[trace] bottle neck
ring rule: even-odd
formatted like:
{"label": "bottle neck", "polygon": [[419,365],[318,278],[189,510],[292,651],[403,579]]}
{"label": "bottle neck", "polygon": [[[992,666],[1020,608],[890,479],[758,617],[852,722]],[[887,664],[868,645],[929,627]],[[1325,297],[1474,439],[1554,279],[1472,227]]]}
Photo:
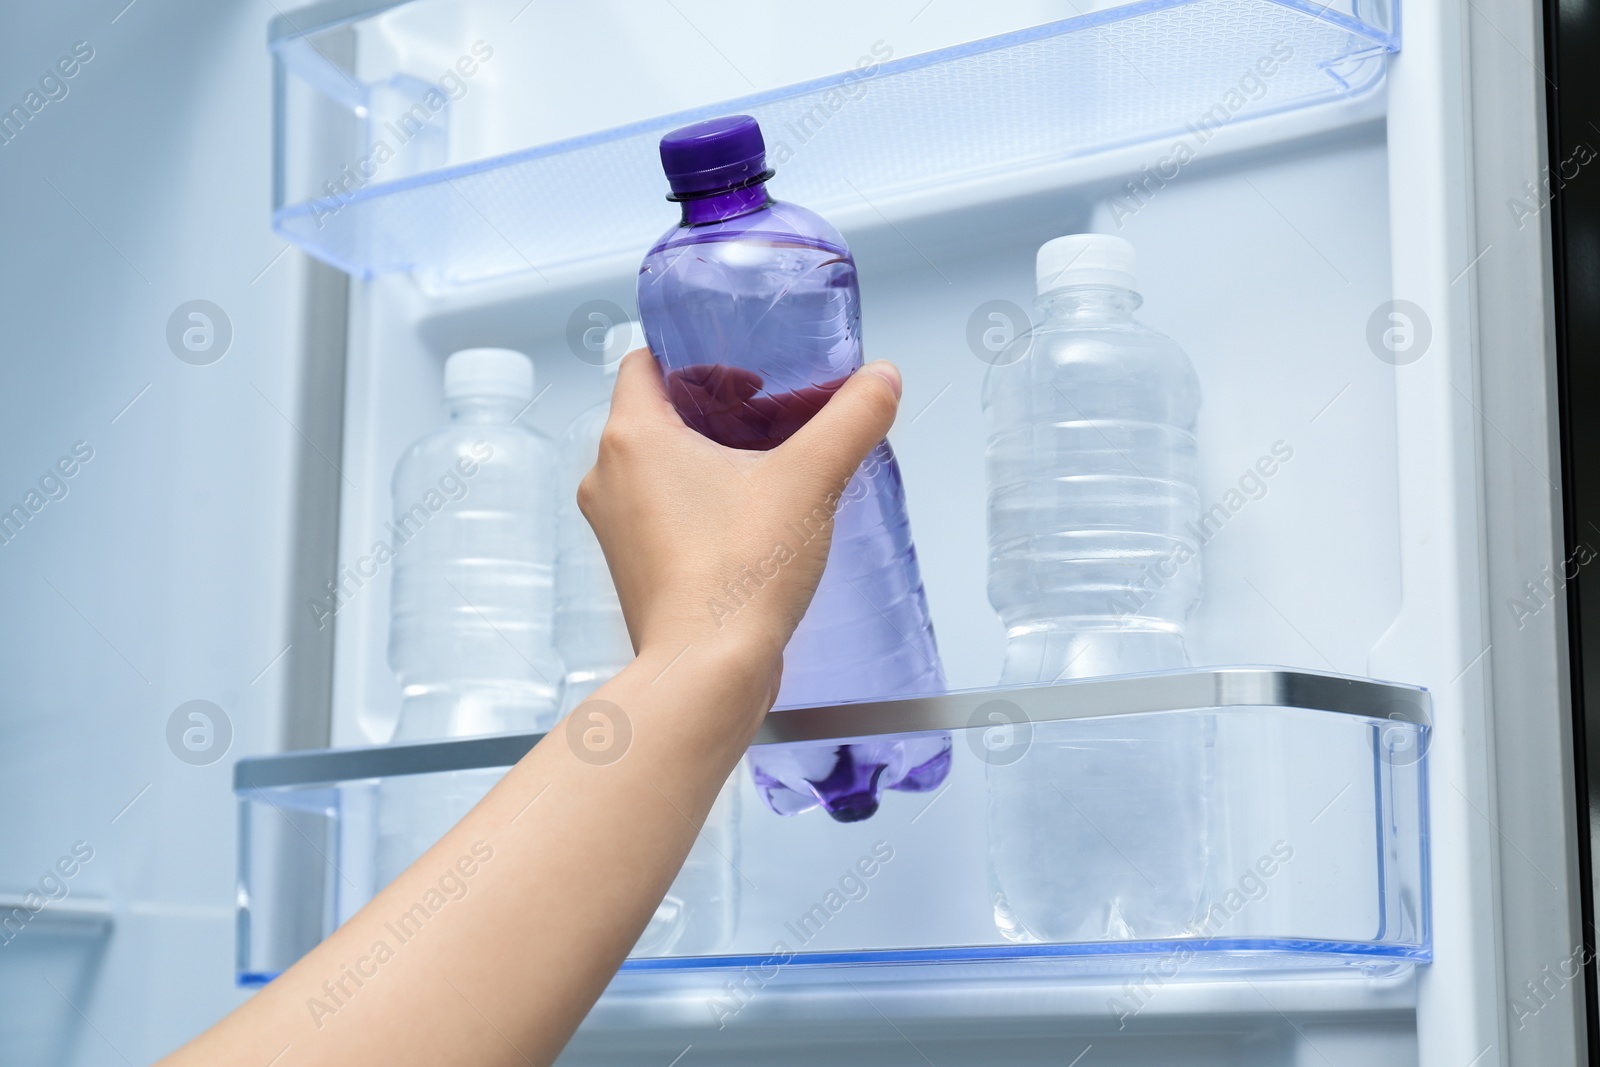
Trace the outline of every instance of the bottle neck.
{"label": "bottle neck", "polygon": [[1143,301],[1137,292],[1122,287],[1106,285],[1083,285],[1066,287],[1041,294],[1037,301],[1039,311],[1048,318],[1076,321],[1089,320],[1128,320]]}
{"label": "bottle neck", "polygon": [[485,424],[509,424],[529,402],[521,398],[497,396],[480,396],[446,397],[446,406],[450,421],[454,423]]}
{"label": "bottle neck", "polygon": [[766,189],[767,184],[763,181],[751,186],[722,192],[707,197],[681,201],[682,213],[681,226],[692,226],[724,221],[765,208],[773,202]]}

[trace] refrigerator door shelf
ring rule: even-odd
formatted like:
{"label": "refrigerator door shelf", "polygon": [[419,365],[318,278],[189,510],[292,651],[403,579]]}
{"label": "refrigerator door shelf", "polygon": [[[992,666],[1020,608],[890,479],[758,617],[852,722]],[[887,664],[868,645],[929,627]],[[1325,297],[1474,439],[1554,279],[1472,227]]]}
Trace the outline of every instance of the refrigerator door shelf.
{"label": "refrigerator door shelf", "polygon": [[[275,21],[275,229],[311,254],[358,277],[405,270],[446,285],[523,272],[538,274],[618,257],[637,257],[675,217],[655,152],[662,132],[714,114],[753,113],[766,131],[776,194],[848,223],[853,211],[869,222],[929,198],[931,211],[972,189],[1003,196],[1033,186],[1128,178],[1157,189],[1196,155],[1218,152],[1217,144],[1298,137],[1308,129],[1285,118],[1338,111],[1344,122],[1381,112],[1386,55],[1401,47],[1394,6],[1353,0],[1154,0],[1088,9],[1074,18],[1034,24],[1042,13],[1013,0],[992,16],[932,35],[898,24],[862,52],[843,72],[768,88],[743,77],[736,90],[695,68],[663,85],[660,63],[703,66],[630,13],[569,25],[535,28],[543,12],[499,18],[499,6],[333,2]],[[827,14],[806,8],[803,24],[785,28],[781,16],[746,14],[718,25],[719,34],[772,37],[746,63],[755,71],[790,70],[774,40],[803,38]],[[601,43],[567,57],[548,51],[553,34]],[[715,66],[736,61],[718,48]]]}
{"label": "refrigerator door shelf", "polygon": [[[1154,972],[1161,982],[1205,983],[1233,976],[1394,976],[1430,959],[1426,777],[1430,698],[1422,689],[1356,678],[1266,667],[1233,667],[962,692],[924,698],[785,711],[769,716],[758,743],[813,743],[950,730],[955,753],[947,783],[928,794],[890,793],[873,819],[844,826],[814,813],[783,819],[763,807],[742,767],[731,842],[698,858],[736,888],[713,904],[687,899],[685,908],[718,908],[716,944],[700,943],[697,955],[635,954],[615,986],[630,995],[719,986],[727,979],[801,986],[874,980],[1116,980]],[[373,860],[381,784],[405,779],[424,789],[448,775],[507,767],[538,741],[540,735],[509,736],[296,753],[240,760],[234,773],[241,823],[238,980],[243,986],[268,982],[382,889]],[[1124,884],[1137,896],[1144,866],[1176,867],[1149,849],[1162,835],[1148,808],[1127,818],[1080,791],[1081,782],[1052,778],[1052,759],[1087,746],[1131,751],[1175,738],[1208,768],[1203,791],[1185,817],[1199,816],[1196,834],[1178,843],[1200,857],[1196,893],[1181,929],[1148,938],[1135,929],[1053,941],[999,933],[989,842],[997,827],[1049,851],[1075,832],[1085,848],[1072,876],[1079,887]],[[1078,816],[1019,828],[990,792],[1019,769],[1048,784]],[[1093,913],[1102,901],[1079,899],[1063,888],[1063,908]]]}

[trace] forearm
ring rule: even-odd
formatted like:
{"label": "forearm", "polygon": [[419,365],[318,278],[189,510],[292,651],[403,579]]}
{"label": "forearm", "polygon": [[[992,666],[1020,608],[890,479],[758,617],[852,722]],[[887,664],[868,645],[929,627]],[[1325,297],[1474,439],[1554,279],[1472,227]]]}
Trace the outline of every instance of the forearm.
{"label": "forearm", "polygon": [[[266,1063],[288,1044],[296,1064],[390,1063],[550,1064],[641,933],[687,853],[708,811],[770,705],[774,676],[762,657],[709,647],[647,652],[603,688],[529,753],[457,826],[347,923],[228,1020],[174,1056],[171,1064]],[[396,925],[419,904],[439,904],[423,925]],[[440,893],[442,877],[459,899]],[[323,985],[332,982],[337,1006]]]}
{"label": "forearm", "polygon": [[[722,448],[685,425],[672,406],[655,360],[639,349],[622,362],[596,464],[579,486],[578,501],[600,539],[639,658],[575,713],[587,721],[559,724],[446,836],[339,930],[233,1014],[169,1059],[169,1067],[347,1065],[550,1064],[639,936],[680,866],[717,794],[775,698],[781,655],[824,573],[831,532],[794,538],[796,518],[829,517],[850,477],[889,429],[901,395],[898,371],[876,363],[851,376],[794,436],[767,452]],[[736,613],[707,611],[709,599],[739,588]],[[752,559],[772,561],[752,588],[747,582]]]}

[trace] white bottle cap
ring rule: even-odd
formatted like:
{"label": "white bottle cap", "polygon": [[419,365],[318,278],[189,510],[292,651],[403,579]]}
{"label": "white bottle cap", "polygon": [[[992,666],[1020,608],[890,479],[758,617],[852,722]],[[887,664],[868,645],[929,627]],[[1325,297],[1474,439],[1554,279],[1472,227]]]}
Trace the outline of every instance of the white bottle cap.
{"label": "white bottle cap", "polygon": [[602,365],[603,372],[611,376],[616,376],[623,356],[636,349],[648,346],[642,325],[638,321],[630,320],[611,327],[607,330],[604,345],[604,351],[608,361]]}
{"label": "white bottle cap", "polygon": [[1117,236],[1101,234],[1075,234],[1050,240],[1039,248],[1036,263],[1037,292],[1040,296],[1063,287],[1081,285],[1110,285],[1132,290],[1137,288],[1137,261],[1135,249],[1129,241]]}
{"label": "white bottle cap", "polygon": [[455,352],[446,360],[444,372],[444,394],[447,399],[470,396],[492,396],[530,401],[534,396],[534,368],[528,356],[514,350],[494,348],[474,348]]}

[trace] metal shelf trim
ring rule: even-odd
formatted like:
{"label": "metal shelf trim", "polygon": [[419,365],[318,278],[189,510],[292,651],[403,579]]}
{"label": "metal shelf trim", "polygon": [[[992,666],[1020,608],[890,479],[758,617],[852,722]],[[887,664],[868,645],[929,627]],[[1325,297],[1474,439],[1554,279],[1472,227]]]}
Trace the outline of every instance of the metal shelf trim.
{"label": "metal shelf trim", "polygon": [[[817,741],[844,741],[884,735],[936,732],[991,726],[990,711],[1003,711],[1011,721],[1033,723],[1159,713],[1251,707],[1282,707],[1431,726],[1431,697],[1424,688],[1369,679],[1271,667],[1238,666],[962,691],[921,697],[783,710],[768,716],[756,736],[754,745]],[[513,765],[545,735],[530,733],[298,752],[241,759],[235,766],[234,791],[325,785],[350,781]]]}

